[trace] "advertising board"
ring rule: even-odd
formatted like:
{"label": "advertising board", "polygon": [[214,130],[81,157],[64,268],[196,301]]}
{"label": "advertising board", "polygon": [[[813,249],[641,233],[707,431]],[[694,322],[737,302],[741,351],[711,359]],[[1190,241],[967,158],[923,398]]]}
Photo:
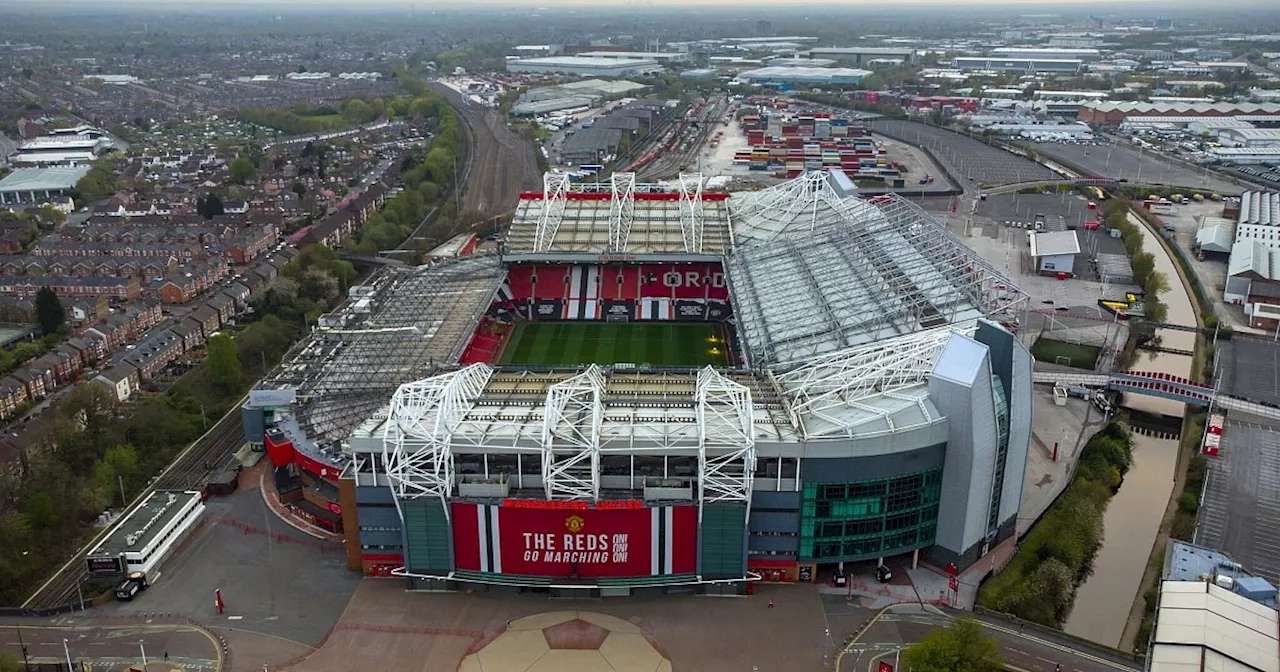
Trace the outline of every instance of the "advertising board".
{"label": "advertising board", "polygon": [[691,505],[644,508],[575,509],[488,505],[455,502],[451,504],[456,569],[517,575],[576,578],[646,576],[694,573],[696,568],[697,510]]}

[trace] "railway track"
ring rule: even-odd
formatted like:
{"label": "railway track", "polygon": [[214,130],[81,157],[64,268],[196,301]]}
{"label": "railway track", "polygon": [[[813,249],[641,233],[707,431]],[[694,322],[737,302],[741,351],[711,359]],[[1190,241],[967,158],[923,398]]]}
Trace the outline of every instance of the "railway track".
{"label": "railway track", "polygon": [[[180,454],[129,506],[130,511],[151,492],[158,489],[199,489],[210,474],[224,467],[230,458],[244,443],[242,420],[238,402],[230,412]],[[83,598],[81,586],[89,579],[83,558],[85,554],[104,537],[111,528],[109,526],[87,543],[21,606],[28,609],[48,609],[74,603]]]}
{"label": "railway track", "polygon": [[541,176],[533,144],[507,128],[505,121],[499,112],[490,108],[467,104],[459,93],[437,82],[432,82],[432,88],[443,95],[453,107],[463,125],[467,140],[469,160],[463,168],[462,181],[461,212],[487,217],[515,209],[521,191],[541,189]]}

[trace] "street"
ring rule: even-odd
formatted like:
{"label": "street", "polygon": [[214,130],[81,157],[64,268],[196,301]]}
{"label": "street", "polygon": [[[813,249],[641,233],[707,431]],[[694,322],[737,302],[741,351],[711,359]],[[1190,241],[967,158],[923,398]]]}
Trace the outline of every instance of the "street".
{"label": "street", "polygon": [[[1139,669],[1138,664],[1114,652],[1083,645],[1063,635],[1035,627],[1022,628],[1012,623],[991,617],[974,617],[998,643],[1006,663],[1006,668],[1015,672],[1054,672],[1060,664],[1060,672],[1113,672],[1120,670],[1127,672]],[[905,604],[891,607],[882,612],[848,646],[838,661],[839,672],[877,672],[879,662],[893,663],[901,648],[921,639],[933,630],[947,625],[951,617],[928,605]]]}
{"label": "street", "polygon": [[[13,622],[0,625],[0,650],[10,653],[22,662],[22,646],[26,647],[28,664],[66,664],[68,656],[74,664],[89,663],[95,672],[112,672],[125,670],[134,665],[142,665],[144,654],[149,662],[167,662],[172,666],[193,672],[221,670],[224,658],[221,645],[216,638],[200,628],[184,624],[148,624],[100,626],[51,625],[44,621],[29,626]],[[56,622],[71,622],[71,618],[57,618]]]}

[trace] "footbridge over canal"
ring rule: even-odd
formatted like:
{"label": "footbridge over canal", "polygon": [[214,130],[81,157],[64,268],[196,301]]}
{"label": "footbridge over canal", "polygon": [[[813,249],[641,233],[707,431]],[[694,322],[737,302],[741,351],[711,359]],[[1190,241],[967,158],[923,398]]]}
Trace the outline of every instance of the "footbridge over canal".
{"label": "footbridge over canal", "polygon": [[1033,382],[1063,386],[1085,387],[1158,397],[1198,406],[1207,406],[1212,402],[1216,407],[1272,419],[1280,419],[1280,408],[1261,404],[1222,393],[1213,388],[1188,379],[1168,374],[1136,371],[1115,371],[1108,374],[1087,374],[1048,372],[1033,372]]}

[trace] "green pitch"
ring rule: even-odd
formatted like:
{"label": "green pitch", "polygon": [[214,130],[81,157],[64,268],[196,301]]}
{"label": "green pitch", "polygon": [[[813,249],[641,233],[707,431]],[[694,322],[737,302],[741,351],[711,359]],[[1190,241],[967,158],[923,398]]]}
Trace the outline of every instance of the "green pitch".
{"label": "green pitch", "polygon": [[500,363],[531,366],[569,366],[573,365],[629,363],[662,367],[677,367],[728,366],[728,356],[720,325],[704,323],[650,322],[628,323],[596,322],[520,322],[502,353]]}

